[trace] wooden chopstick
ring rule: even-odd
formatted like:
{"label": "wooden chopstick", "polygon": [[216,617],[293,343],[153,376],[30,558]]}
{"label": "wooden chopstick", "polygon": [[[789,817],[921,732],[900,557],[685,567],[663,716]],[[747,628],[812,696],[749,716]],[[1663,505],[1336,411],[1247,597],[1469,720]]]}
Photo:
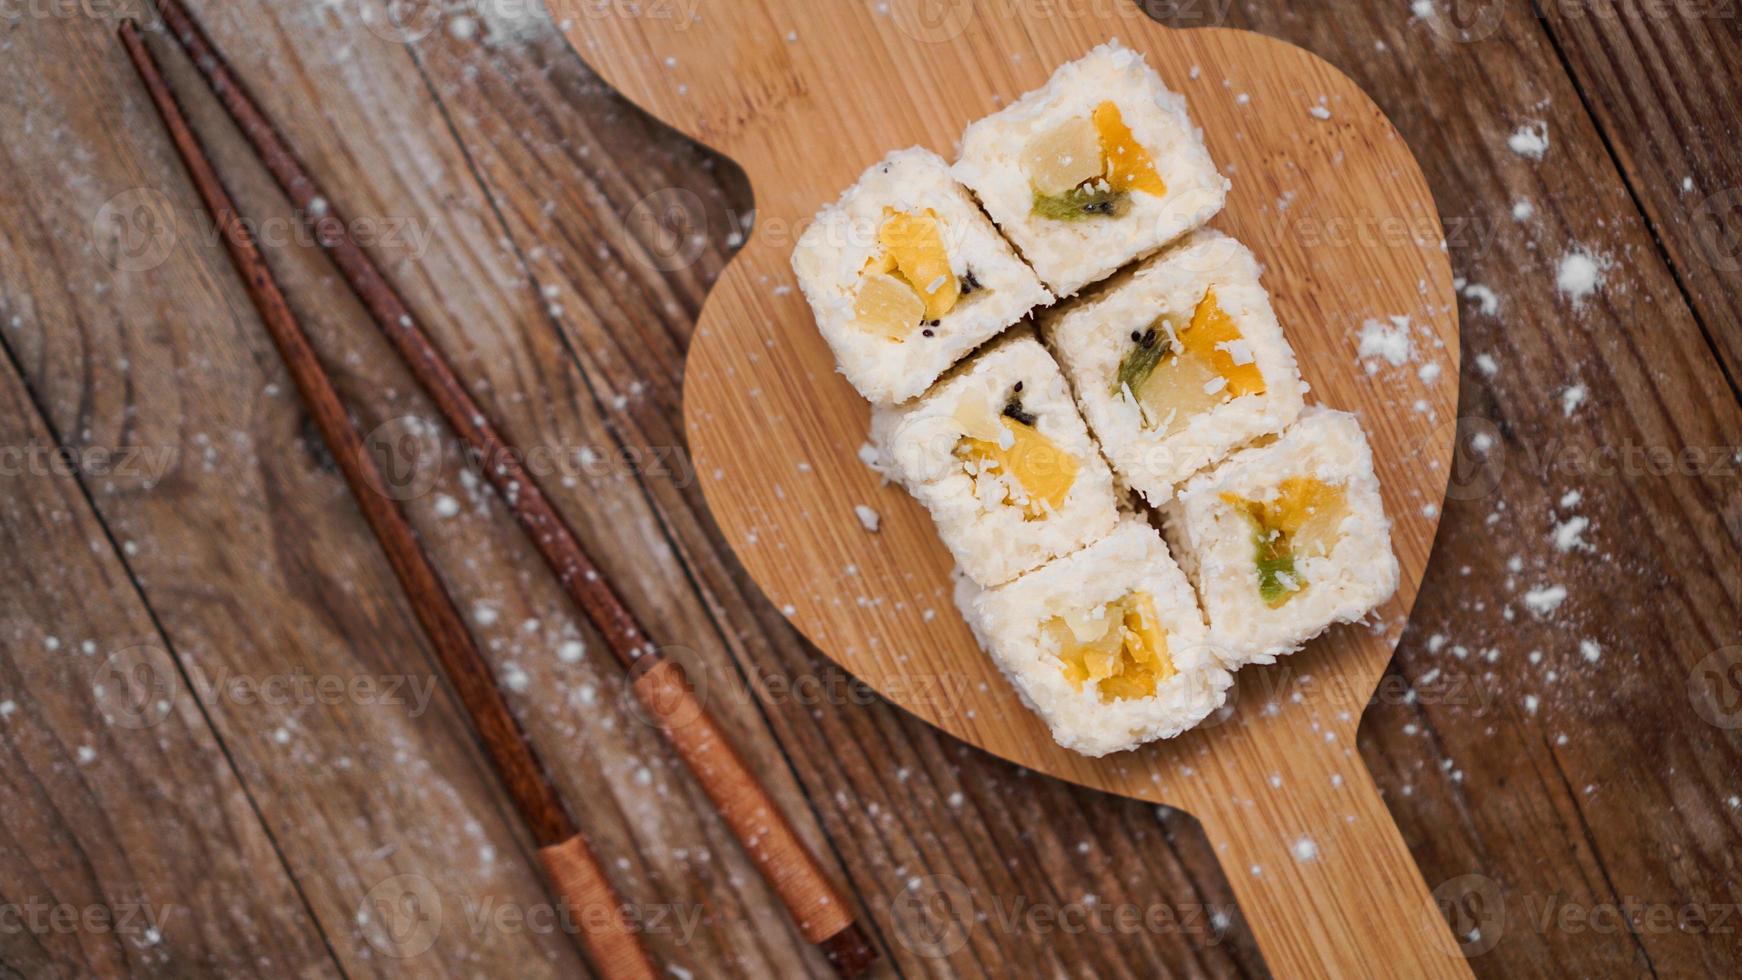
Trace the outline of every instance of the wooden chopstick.
{"label": "wooden chopstick", "polygon": [[313,227],[316,239],[332,257],[352,289],[451,426],[486,465],[484,471],[574,603],[598,629],[628,674],[632,689],[782,901],[807,940],[820,947],[838,974],[851,977],[867,969],[879,956],[855,922],[851,910],[753,772],[695,696],[680,666],[663,656],[584,551],[573,532],[460,381],[395,289],[349,234],[347,223],[179,0],[160,0],[160,11],[172,37],[179,42],[296,209]]}
{"label": "wooden chopstick", "polygon": [[126,20],[118,32],[204,204],[213,217],[229,253],[300,394],[413,606],[413,610],[499,775],[539,847],[541,860],[559,897],[583,913],[581,939],[599,972],[608,977],[653,978],[656,972],[637,934],[630,930],[620,914],[623,904],[551,783],[536,754],[509,709],[486,664],[397,503],[375,490],[384,484],[252,236],[244,224],[133,21]]}

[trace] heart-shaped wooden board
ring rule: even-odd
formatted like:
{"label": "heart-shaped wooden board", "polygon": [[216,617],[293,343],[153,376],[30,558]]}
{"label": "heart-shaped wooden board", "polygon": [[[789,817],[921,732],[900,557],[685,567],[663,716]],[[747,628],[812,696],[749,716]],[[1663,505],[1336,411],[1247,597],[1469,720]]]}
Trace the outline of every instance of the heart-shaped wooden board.
{"label": "heart-shaped wooden board", "polygon": [[[635,7],[551,0],[578,51],[621,91],[662,119],[738,161],[752,181],[757,208],[753,233],[708,297],[685,368],[685,418],[696,469],[719,527],[769,599],[826,654],[895,703],[993,754],[1066,780],[1184,808],[1202,819],[1272,968],[1280,972],[1468,974],[1355,749],[1355,729],[1410,612],[1435,533],[1455,442],[1459,351],[1455,296],[1439,216],[1420,169],[1388,119],[1347,77],[1303,49],[1244,31],[1162,29],[1132,5],[1094,4],[1085,9],[979,0],[892,2],[739,0],[728,8],[646,0]],[[1244,241],[1265,265],[1265,281],[1317,402],[1357,413],[1372,442],[1402,573],[1399,591],[1370,624],[1334,629],[1279,665],[1239,673],[1232,710],[1183,738],[1095,761],[1060,748],[975,643],[951,602],[950,561],[923,509],[860,462],[869,408],[839,375],[789,271],[790,251],[808,220],[889,150],[919,144],[952,158],[963,127],[1045,82],[1053,68],[1114,37],[1139,50],[1187,104],[1233,191],[1215,225]],[[1412,350],[1403,363],[1361,354],[1359,337],[1370,329],[1404,330]],[[881,530],[868,532],[854,512],[862,504],[881,514]]]}

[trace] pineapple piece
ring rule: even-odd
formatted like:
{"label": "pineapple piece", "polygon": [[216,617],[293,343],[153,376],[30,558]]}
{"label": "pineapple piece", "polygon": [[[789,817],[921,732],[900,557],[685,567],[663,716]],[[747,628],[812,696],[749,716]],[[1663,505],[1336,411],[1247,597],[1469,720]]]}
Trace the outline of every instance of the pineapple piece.
{"label": "pineapple piece", "polygon": [[1009,502],[1022,506],[1026,520],[1044,519],[1061,508],[1076,478],[1080,465],[1074,456],[1064,451],[1030,424],[1005,414],[999,418],[1003,431],[995,441],[965,435],[955,449],[956,456],[976,465],[974,476],[1005,474],[1013,479],[1026,499]]}
{"label": "pineapple piece", "polygon": [[1232,317],[1221,308],[1211,286],[1195,309],[1191,323],[1179,334],[1180,343],[1186,350],[1207,361],[1226,382],[1233,396],[1264,393],[1266,386],[1255,360],[1248,358],[1244,364],[1237,364],[1228,346],[1243,343],[1243,339]]}
{"label": "pineapple piece", "polygon": [[1158,684],[1178,673],[1168,651],[1165,631],[1161,628],[1152,597],[1144,593],[1133,593],[1100,608],[1098,616],[1063,616],[1051,618],[1041,630],[1051,640],[1063,665],[1063,676],[1079,691],[1086,682],[1094,684],[1103,702],[1152,696]]}
{"label": "pineapple piece", "polygon": [[868,271],[861,279],[854,305],[856,324],[862,328],[893,341],[904,341],[918,328],[925,314],[925,306],[919,295],[903,280],[886,272]]}
{"label": "pineapple piece", "polygon": [[924,305],[924,320],[938,320],[954,307],[960,296],[960,283],[951,268],[941,229],[934,213],[928,210],[918,215],[888,210],[877,236],[886,261],[892,260],[897,274],[919,295]]}
{"label": "pineapple piece", "polygon": [[1120,191],[1138,191],[1157,196],[1166,195],[1166,185],[1156,171],[1148,154],[1138,142],[1124,122],[1117,104],[1111,101],[1104,101],[1097,105],[1092,114],[1093,123],[1106,164],[1105,176],[1114,189]]}
{"label": "pineapple piece", "polygon": [[1182,327],[1165,315],[1146,331],[1133,336],[1134,347],[1121,361],[1113,389],[1128,388],[1143,408],[1148,426],[1164,428],[1164,437],[1180,429],[1191,416],[1243,395],[1264,393],[1266,385],[1254,359],[1238,364],[1231,349],[1244,345],[1236,323],[1217,303],[1212,286],[1197,306],[1190,322]]}
{"label": "pineapple piece", "polygon": [[1086,119],[1075,118],[1030,139],[1024,147],[1021,158],[1023,168],[1029,177],[1033,188],[1041,197],[1053,197],[1067,193],[1084,183],[1101,177],[1105,170],[1102,139],[1095,124]]}
{"label": "pineapple piece", "polygon": [[1252,526],[1260,595],[1269,607],[1278,608],[1309,585],[1298,573],[1295,563],[1297,557],[1326,557],[1336,545],[1340,526],[1349,513],[1344,488],[1325,483],[1313,476],[1290,477],[1280,484],[1275,499],[1265,502],[1250,501],[1231,493],[1223,493],[1222,500],[1242,511]]}

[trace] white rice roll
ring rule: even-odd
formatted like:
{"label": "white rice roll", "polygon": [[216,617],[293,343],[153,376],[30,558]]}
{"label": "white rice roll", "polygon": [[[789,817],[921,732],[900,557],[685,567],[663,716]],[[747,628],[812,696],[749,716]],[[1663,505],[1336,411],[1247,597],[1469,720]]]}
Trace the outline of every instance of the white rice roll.
{"label": "white rice roll", "polygon": [[[1189,117],[1183,97],[1167,89],[1140,54],[1113,40],[1058,68],[1047,84],[967,128],[953,173],[976,197],[1056,296],[1065,297],[1210,220],[1222,207],[1230,184],[1218,171]],[[1059,191],[1050,181],[1084,176],[1104,161],[1085,162],[1084,153],[1072,152],[1070,134],[1080,135],[1092,153],[1096,128],[1084,129],[1100,106],[1110,102],[1118,108],[1118,118],[1147,157],[1164,191],[1131,190],[1114,213],[1099,213],[1064,219],[1040,215],[1036,195]],[[1091,178],[1078,189],[1090,192],[1098,187]]]}
{"label": "white rice roll", "polygon": [[[802,235],[790,259],[800,287],[842,373],[866,399],[879,404],[899,403],[923,392],[955,362],[1052,297],[950,174],[947,163],[933,152],[917,147],[894,152],[864,173],[836,202],[823,208]],[[924,283],[904,279],[913,269],[893,269],[886,233],[893,215],[924,218],[932,225],[947,257],[948,274],[934,263],[925,264]],[[865,316],[861,300],[869,279],[889,275],[896,305],[916,304],[901,328],[892,328],[884,316]],[[933,318],[925,303],[928,293],[954,297],[948,310]]]}
{"label": "white rice roll", "polygon": [[1399,575],[1368,444],[1354,415],[1316,406],[1307,408],[1293,427],[1272,442],[1236,453],[1218,467],[1191,479],[1162,511],[1169,542],[1204,603],[1215,643],[1230,670],[1249,663],[1268,663],[1294,651],[1334,623],[1358,621],[1388,599],[1397,588]]}
{"label": "white rice roll", "polygon": [[1000,339],[947,375],[933,390],[906,406],[879,408],[873,412],[872,439],[892,474],[931,512],[942,539],[964,572],[980,586],[1000,585],[1052,558],[1075,551],[1110,533],[1118,518],[1111,474],[1088,433],[1055,362],[1026,327]]}
{"label": "white rice roll", "polygon": [[[1173,737],[1196,725],[1223,705],[1232,677],[1219,663],[1192,590],[1156,530],[1138,518],[1124,520],[1112,534],[1084,550],[1054,561],[1003,586],[985,591],[959,580],[956,599],[977,638],[1014,685],[1025,702],[1045,720],[1058,744],[1091,757],[1131,749],[1153,740]],[[1156,652],[1168,671],[1154,671],[1149,695],[1114,697],[1108,680],[1074,679],[1061,651],[1066,637],[1092,640],[1108,628],[1118,629],[1122,606],[1132,596],[1146,597],[1156,619],[1165,649]]]}
{"label": "white rice roll", "polygon": [[[1301,412],[1305,390],[1294,355],[1277,320],[1252,253],[1235,239],[1214,230],[1201,230],[1067,306],[1048,311],[1041,319],[1042,335],[1066,373],[1083,414],[1117,473],[1155,507],[1166,503],[1182,481],[1245,443],[1284,430]],[[1184,343],[1180,331],[1192,331],[1196,313],[1210,296],[1237,335],[1215,342]],[[1145,341],[1168,348],[1135,391],[1121,369]]]}

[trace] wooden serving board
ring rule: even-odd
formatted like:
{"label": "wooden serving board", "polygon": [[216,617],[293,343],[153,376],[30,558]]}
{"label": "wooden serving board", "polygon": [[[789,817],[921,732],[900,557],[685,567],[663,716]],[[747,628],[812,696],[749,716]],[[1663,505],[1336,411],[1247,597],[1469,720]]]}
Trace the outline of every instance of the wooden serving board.
{"label": "wooden serving board", "polygon": [[[893,701],[961,739],[1047,775],[1188,810],[1202,821],[1271,967],[1280,975],[1469,975],[1442,917],[1355,749],[1355,730],[1412,607],[1438,523],[1455,444],[1459,354],[1455,296],[1438,213],[1416,161],[1381,111],[1345,76],[1309,52],[1256,34],[1216,28],[1175,30],[1158,27],[1134,6],[1025,4],[1000,0],[739,0],[728,7],[644,0],[638,5],[551,0],[552,11],[584,58],[626,95],[663,120],[736,160],[750,176],[757,206],[754,230],[704,306],[685,371],[685,419],[697,473],[721,530],[770,600],[827,655]],[[1182,93],[1234,191],[1216,224],[1254,249],[1315,401],[1358,413],[1373,444],[1403,580],[1376,625],[1337,628],[1282,664],[1238,674],[1233,709],[1192,734],[1134,752],[1094,761],[1059,748],[972,639],[951,603],[950,561],[923,509],[859,462],[869,409],[838,374],[790,273],[789,253],[808,219],[890,150],[919,143],[951,158],[964,126],[1044,82],[1057,65],[1114,36],[1145,53],[1170,87]],[[1358,356],[1358,338],[1369,319],[1394,330],[1404,317],[1413,355],[1403,364]],[[883,518],[876,534],[861,527],[854,505],[869,505]],[[685,206],[679,191],[643,202],[654,210]]]}

